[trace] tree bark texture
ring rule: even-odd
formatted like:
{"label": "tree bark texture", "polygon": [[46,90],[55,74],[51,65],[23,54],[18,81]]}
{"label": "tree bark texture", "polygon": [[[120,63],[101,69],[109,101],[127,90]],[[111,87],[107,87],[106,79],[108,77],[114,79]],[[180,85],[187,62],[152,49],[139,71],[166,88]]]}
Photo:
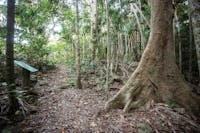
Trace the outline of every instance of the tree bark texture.
{"label": "tree bark texture", "polygon": [[107,45],[107,61],[106,76],[106,86],[107,86],[106,90],[108,90],[109,86],[109,81],[110,71],[111,59],[110,55],[111,57],[111,52],[110,37],[110,33],[108,32],[110,32],[109,28],[110,30],[109,15],[109,4],[108,0],[106,0],[106,19],[107,33],[106,43]]}
{"label": "tree bark texture", "polygon": [[122,108],[126,112],[132,109],[139,109],[146,110],[150,108],[154,103],[166,103],[173,102],[178,105],[185,108],[189,112],[199,113],[200,105],[200,101],[199,97],[191,92],[190,86],[186,83],[177,66],[175,62],[175,58],[173,40],[173,23],[174,11],[173,6],[171,0],[151,0],[151,31],[147,46],[143,54],[140,62],[138,66],[125,85],[121,88],[119,92],[106,103],[105,108],[107,110],[114,108]]}
{"label": "tree bark texture", "polygon": [[7,5],[7,30],[6,47],[6,67],[7,77],[8,91],[10,102],[10,113],[12,113],[12,114],[16,111],[18,106],[16,97],[14,92],[15,90],[15,84],[14,67],[14,35],[15,13],[15,0],[8,0]]}
{"label": "tree bark texture", "polygon": [[76,66],[77,64],[76,69],[77,78],[76,81],[76,86],[79,90],[80,89],[82,88],[81,79],[81,71],[80,56],[81,58],[80,52],[80,48],[79,33],[79,10],[78,6],[79,0],[76,0],[76,38],[75,42],[76,40],[75,46],[76,44]]}

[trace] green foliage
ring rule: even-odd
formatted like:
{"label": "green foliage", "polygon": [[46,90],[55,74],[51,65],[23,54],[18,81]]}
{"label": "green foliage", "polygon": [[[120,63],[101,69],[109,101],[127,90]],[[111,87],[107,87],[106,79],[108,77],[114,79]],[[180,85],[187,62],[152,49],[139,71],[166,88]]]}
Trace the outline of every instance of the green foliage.
{"label": "green foliage", "polygon": [[5,41],[0,41],[0,61],[5,61]]}
{"label": "green foliage", "polygon": [[48,35],[45,30],[46,29],[46,25],[50,18],[51,13],[49,13],[52,8],[52,7],[48,1],[49,0],[42,0],[41,2],[37,3],[30,3],[26,1],[20,1],[18,7],[17,5],[16,16],[17,30],[16,34],[17,34],[19,39],[18,40],[15,45],[16,57],[19,60],[24,60],[32,65],[36,66],[41,70],[43,66],[49,65],[48,62],[49,64],[48,56],[50,51],[47,46],[48,42]]}
{"label": "green foliage", "polygon": [[32,37],[28,38],[30,39],[30,44],[17,44],[16,47],[16,57],[20,60],[25,60],[30,63],[39,67],[44,63],[46,62],[47,64],[47,56],[49,55],[49,51],[46,45],[47,43],[47,39],[42,36],[38,36],[36,37]]}
{"label": "green foliage", "polygon": [[12,133],[12,132],[6,129],[4,129],[0,132],[5,133]]}
{"label": "green foliage", "polygon": [[[16,6],[15,47],[15,59],[25,61],[34,66],[41,69],[53,64],[75,65],[75,45],[74,43],[76,39],[75,32],[75,9],[74,2],[71,2],[63,0],[41,0],[37,2],[29,0],[20,0]],[[118,35],[123,36],[121,41],[123,48],[121,48],[122,53],[120,60],[132,60],[133,53],[126,53],[124,46],[125,46],[125,38],[132,39],[133,34],[137,31],[137,34],[140,34],[138,25],[142,26],[141,27],[143,39],[148,41],[150,30],[143,17],[139,12],[136,13],[140,22],[137,24],[136,17],[130,8],[130,4],[136,4],[147,20],[150,21],[150,6],[149,1],[143,0],[138,1],[134,0],[123,0],[119,1],[115,0],[108,0],[109,6],[109,22],[110,46],[115,49],[113,51],[117,53],[119,41]],[[83,60],[83,66],[88,65],[91,67],[89,61],[85,61],[92,57],[92,44],[95,40],[96,53],[99,60],[105,60],[106,58],[107,47],[106,38],[108,33],[107,32],[106,22],[107,22],[105,1],[98,0],[98,10],[97,14],[98,22],[97,36],[94,40],[92,33],[92,11],[92,4],[87,1],[82,1],[80,4],[79,22],[80,42],[81,55]],[[184,70],[187,70],[188,58],[188,49],[189,47],[188,42],[189,38],[188,34],[188,7],[180,0],[176,2],[181,28],[182,41],[184,49],[183,52],[184,55],[183,60]],[[2,24],[0,22],[0,62],[5,61],[5,51],[6,29],[6,20],[4,20]],[[130,47],[138,56],[138,60],[145,47],[146,43],[141,44],[141,35],[130,41],[135,41],[135,45]],[[6,6],[0,6],[0,12],[6,17]],[[52,41],[50,36],[59,36],[59,39]],[[58,24],[61,28],[59,32],[55,30]],[[90,69],[88,67],[84,70]]]}
{"label": "green foliage", "polygon": [[75,62],[75,58],[72,52],[73,51],[70,46],[71,45],[68,45],[62,42],[59,42],[55,44],[49,44],[48,47],[49,51],[50,49],[50,53],[49,57],[52,59],[50,60],[56,63],[56,64],[60,64],[64,65],[69,64],[67,65],[72,64]]}
{"label": "green foliage", "polygon": [[172,101],[168,101],[167,104],[168,107],[172,109],[176,107],[176,103]]}
{"label": "green foliage", "polygon": [[5,79],[5,59],[6,61],[5,52],[5,41],[1,41],[0,39],[0,81],[4,81]]}
{"label": "green foliage", "polygon": [[83,74],[90,70],[95,70],[93,69],[97,68],[97,66],[93,60],[91,59],[93,58],[87,58],[89,59],[82,60],[81,64],[82,68],[82,74]]}

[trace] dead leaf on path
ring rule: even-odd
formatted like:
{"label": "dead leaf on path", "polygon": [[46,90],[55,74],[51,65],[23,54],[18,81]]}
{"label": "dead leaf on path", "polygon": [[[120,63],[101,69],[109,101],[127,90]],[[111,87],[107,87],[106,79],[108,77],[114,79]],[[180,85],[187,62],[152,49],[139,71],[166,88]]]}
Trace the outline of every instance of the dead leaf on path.
{"label": "dead leaf on path", "polygon": [[108,114],[103,115],[107,118],[111,116]]}
{"label": "dead leaf on path", "polygon": [[98,125],[94,122],[91,122],[90,125],[92,127],[96,127]]}

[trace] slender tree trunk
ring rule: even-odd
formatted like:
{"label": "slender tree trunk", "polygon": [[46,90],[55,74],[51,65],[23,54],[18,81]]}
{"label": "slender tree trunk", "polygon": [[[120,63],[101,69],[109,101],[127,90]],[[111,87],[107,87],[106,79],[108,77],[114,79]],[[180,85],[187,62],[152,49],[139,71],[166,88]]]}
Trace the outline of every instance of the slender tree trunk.
{"label": "slender tree trunk", "polygon": [[107,38],[106,42],[107,46],[107,64],[106,79],[106,85],[108,90],[109,86],[109,82],[110,70],[110,39],[109,26],[110,28],[109,21],[109,5],[108,0],[106,0],[106,14],[107,20],[106,18],[107,22],[106,20],[107,28]]}
{"label": "slender tree trunk", "polygon": [[132,37],[131,41],[132,39],[132,49],[135,56],[134,59],[135,61],[139,61],[139,49],[138,51],[139,47],[137,45],[137,31],[134,31]]}
{"label": "slender tree trunk", "polygon": [[95,60],[96,54],[96,48],[98,41],[98,15],[97,17],[98,13],[98,5],[97,0],[93,0],[92,3],[92,56],[93,60]]}
{"label": "slender tree trunk", "polygon": [[179,56],[179,68],[182,73],[182,45],[180,32],[180,28],[179,19],[178,18],[176,8],[175,10],[175,21],[177,29],[177,39],[179,50],[178,48],[179,54],[178,58]]}
{"label": "slender tree trunk", "polygon": [[191,83],[192,79],[192,75],[193,77],[192,72],[192,59],[193,51],[192,53],[193,49],[192,51],[193,39],[193,35],[192,24],[191,17],[191,13],[189,13],[189,40],[190,38],[189,45],[189,77],[188,78]]}
{"label": "slender tree trunk", "polygon": [[[83,37],[82,50],[82,60],[85,60],[85,46],[86,42],[85,39],[86,37],[84,32]],[[86,57],[87,59],[87,56]]]}
{"label": "slender tree trunk", "polygon": [[80,53],[80,47],[79,32],[79,11],[78,4],[79,0],[76,0],[76,35],[77,37],[75,41],[76,41],[76,64],[77,66],[76,71],[77,77],[76,82],[76,86],[79,90],[80,89],[82,88],[81,79],[81,71],[80,56],[81,58]]}
{"label": "slender tree trunk", "polygon": [[131,5],[132,9],[131,7],[133,13],[134,13],[138,27],[140,35],[140,38],[141,42],[140,42],[143,47],[145,42],[146,42],[145,38],[143,34],[142,25],[140,24],[140,20],[137,14],[137,10],[135,8],[133,4]]}
{"label": "slender tree trunk", "polygon": [[119,66],[119,58],[120,54],[119,56],[120,51],[119,53],[120,43],[120,33],[118,31],[117,35],[117,39],[116,52],[116,60],[115,71],[117,71]]}
{"label": "slender tree trunk", "polygon": [[7,4],[8,5],[7,14],[7,30],[6,47],[6,60],[7,76],[8,92],[10,100],[11,105],[10,109],[10,113],[12,114],[16,111],[18,107],[18,103],[16,98],[16,94],[14,93],[15,89],[15,84],[14,67],[14,48],[13,50],[14,42],[14,32],[15,14],[15,0],[9,0]]}
{"label": "slender tree trunk", "polygon": [[199,115],[200,105],[200,98],[196,95],[191,92],[191,89],[188,84],[186,84],[175,62],[174,48],[173,43],[173,19],[174,11],[173,6],[171,0],[151,0],[151,31],[148,43],[145,49],[140,62],[138,66],[127,82],[114,97],[109,100],[106,104],[105,109],[108,110],[114,108],[122,108],[126,112],[132,109],[139,109],[146,110],[150,108],[154,103],[165,103],[172,102],[176,104],[185,108],[189,112],[193,112]]}
{"label": "slender tree trunk", "polygon": [[[189,5],[191,18],[193,30],[194,40],[196,48],[197,55],[198,69],[200,74],[200,1],[198,0],[189,0]],[[199,79],[200,81],[200,78]]]}

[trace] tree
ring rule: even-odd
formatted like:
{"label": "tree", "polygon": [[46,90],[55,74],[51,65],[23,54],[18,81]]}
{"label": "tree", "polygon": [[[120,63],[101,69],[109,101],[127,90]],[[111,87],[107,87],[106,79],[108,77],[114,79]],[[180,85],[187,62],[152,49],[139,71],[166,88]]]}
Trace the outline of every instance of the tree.
{"label": "tree", "polygon": [[177,14],[177,10],[175,8],[175,19],[176,25],[175,23],[177,30],[177,37],[178,45],[179,49],[178,47],[179,54],[178,52],[179,62],[178,60],[179,64],[179,68],[182,73],[182,49],[181,36],[180,31],[181,31],[180,27],[181,28],[180,26],[179,19]]}
{"label": "tree", "polygon": [[176,104],[185,108],[189,112],[198,113],[200,106],[200,98],[195,94],[191,90],[190,86],[186,83],[177,66],[175,62],[174,48],[173,43],[173,20],[174,12],[173,5],[171,0],[151,0],[151,29],[150,36],[148,41],[147,46],[142,56],[140,63],[127,82],[114,97],[113,97],[106,103],[105,108],[107,110],[114,108],[122,108],[126,112],[132,109],[148,109],[155,103],[163,102],[166,103],[172,102]]}
{"label": "tree", "polygon": [[200,1],[198,0],[189,0],[189,2],[190,14],[192,23],[194,38],[195,45],[196,47],[197,58],[199,73],[200,71]]}
{"label": "tree", "polygon": [[106,40],[107,50],[106,49],[107,53],[107,61],[106,76],[106,86],[107,88],[106,89],[110,88],[109,87],[109,81],[110,71],[111,57],[110,58],[111,54],[111,53],[110,49],[111,51],[110,47],[111,49],[110,44],[110,33],[108,32],[110,32],[109,28],[110,30],[109,17],[109,4],[108,0],[106,0],[106,22],[107,32],[107,36]]}
{"label": "tree", "polygon": [[14,34],[15,12],[15,0],[9,0],[7,4],[8,8],[7,9],[7,30],[6,47],[6,60],[7,76],[8,92],[10,100],[11,105],[10,108],[10,113],[11,113],[15,112],[18,106],[18,103],[14,93],[15,89],[15,85],[14,68],[14,52],[13,48],[14,42]]}
{"label": "tree", "polygon": [[[17,56],[20,52],[20,57],[16,56],[17,59],[26,61],[28,63],[40,69],[41,71],[45,66],[43,65],[47,65],[49,60],[48,61],[46,57],[48,57],[50,53],[50,51],[48,51],[47,45],[49,41],[48,40],[48,36],[50,36],[50,31],[54,32],[53,31],[53,29],[50,29],[49,23],[53,23],[51,21],[55,13],[56,12],[53,12],[56,7],[54,7],[58,4],[54,3],[52,4],[46,0],[39,1],[37,2],[24,0],[20,0],[17,5],[15,18],[17,25],[15,30],[16,30],[17,39],[16,40],[16,54]],[[59,10],[58,8],[56,11]]]}
{"label": "tree", "polygon": [[95,60],[96,52],[96,47],[98,40],[98,4],[97,0],[93,0],[92,3],[92,28],[91,26],[92,34],[92,48],[93,46],[92,53],[92,59]]}
{"label": "tree", "polygon": [[76,64],[77,66],[76,71],[77,75],[76,86],[79,90],[80,89],[82,88],[81,81],[81,75],[80,70],[81,72],[80,56],[80,48],[79,33],[79,13],[78,4],[78,0],[76,0],[76,41],[75,39],[76,43]]}

